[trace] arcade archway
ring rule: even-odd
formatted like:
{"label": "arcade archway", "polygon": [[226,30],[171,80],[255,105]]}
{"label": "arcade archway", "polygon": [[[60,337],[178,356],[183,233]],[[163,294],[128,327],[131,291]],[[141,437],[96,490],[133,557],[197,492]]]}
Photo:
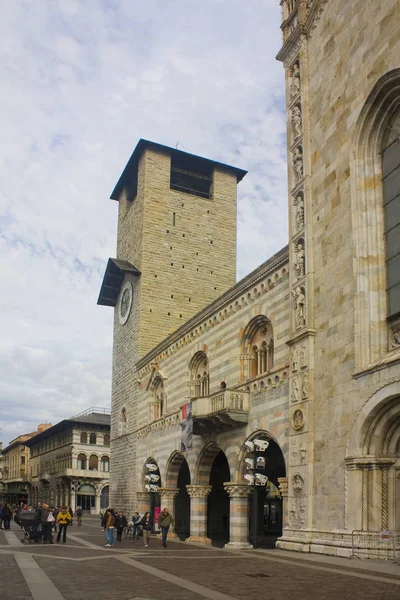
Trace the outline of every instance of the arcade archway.
{"label": "arcade archway", "polygon": [[167,466],[166,483],[167,488],[180,489],[175,498],[174,516],[175,514],[175,532],[182,541],[190,536],[190,498],[186,487],[191,483],[190,471],[185,457],[180,452],[175,452],[171,457]]}
{"label": "arcade archway", "polygon": [[[249,517],[248,521],[249,541],[253,544],[253,519],[256,519],[257,525],[257,542],[259,547],[274,548],[277,538],[282,535],[283,519],[283,511],[282,498],[279,489],[279,483],[278,479],[286,477],[286,469],[284,457],[281,449],[277,442],[266,432],[257,432],[249,438],[252,442],[255,439],[261,439],[269,442],[268,448],[263,452],[257,452],[257,455],[262,455],[265,459],[265,468],[258,471],[269,478],[266,486],[255,486],[255,492],[257,495],[257,516],[253,511],[253,494],[249,494],[248,505],[248,513]],[[246,465],[244,459],[247,451],[243,450],[242,455],[242,479],[246,471]]]}
{"label": "arcade archway", "polygon": [[215,457],[211,467],[209,479],[209,484],[211,488],[207,503],[207,535],[212,541],[213,545],[223,545],[229,541],[230,503],[229,495],[224,488],[224,483],[230,482],[230,471],[227,459],[222,449]]}

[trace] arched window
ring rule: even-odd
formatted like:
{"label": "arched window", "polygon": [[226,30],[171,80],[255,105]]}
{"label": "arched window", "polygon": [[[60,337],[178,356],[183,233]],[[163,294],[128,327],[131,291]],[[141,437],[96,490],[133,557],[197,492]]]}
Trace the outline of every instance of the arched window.
{"label": "arched window", "polygon": [[155,420],[162,417],[165,413],[166,409],[166,396],[164,390],[164,383],[162,377],[156,377],[154,384],[153,397],[154,413],[153,418]]}
{"label": "arched window", "polygon": [[87,433],[85,432],[81,432],[80,437],[80,443],[83,444],[87,444]]}
{"label": "arched window", "polygon": [[209,395],[209,366],[207,357],[204,352],[197,352],[193,357],[190,363],[190,395],[193,397],[203,397]]}
{"label": "arched window", "polygon": [[274,345],[272,324],[267,317],[261,315],[254,318],[248,325],[245,330],[242,341],[241,366],[241,380],[250,379],[266,373],[272,370],[274,363]]}
{"label": "arched window", "polygon": [[97,440],[97,437],[95,433],[90,433],[89,439],[89,443],[92,444],[96,444]]}
{"label": "arched window", "polygon": [[[385,216],[386,260],[387,274],[388,318],[392,320],[400,317],[400,110],[399,106],[386,127],[382,145],[382,169],[383,197]],[[397,339],[392,339],[392,347],[400,346],[400,326]]]}
{"label": "arched window", "polygon": [[109,467],[110,461],[108,456],[102,456],[101,461],[101,471],[105,472],[109,472]]}
{"label": "arched window", "polygon": [[77,468],[80,469],[86,470],[87,466],[87,458],[85,454],[82,453],[78,455],[77,460]]}
{"label": "arched window", "polygon": [[378,80],[368,97],[359,115],[356,128],[353,168],[351,172],[352,182],[351,206],[354,246],[354,312],[355,370],[360,371],[381,358],[390,350],[400,347],[400,272],[399,243],[399,149],[400,67],[388,72]]}
{"label": "arched window", "polygon": [[104,444],[105,446],[109,446],[110,444],[110,436],[109,434],[105,434],[104,437]]}
{"label": "arched window", "polygon": [[91,455],[89,459],[89,470],[97,470],[98,468],[98,459],[97,455]]}

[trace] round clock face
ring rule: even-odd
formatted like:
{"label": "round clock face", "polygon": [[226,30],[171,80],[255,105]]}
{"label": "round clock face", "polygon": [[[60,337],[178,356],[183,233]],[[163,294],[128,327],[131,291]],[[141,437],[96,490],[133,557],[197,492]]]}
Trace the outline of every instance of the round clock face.
{"label": "round clock face", "polygon": [[121,291],[119,307],[119,320],[122,325],[125,324],[128,319],[131,307],[132,301],[133,291],[131,282],[127,281],[124,285]]}

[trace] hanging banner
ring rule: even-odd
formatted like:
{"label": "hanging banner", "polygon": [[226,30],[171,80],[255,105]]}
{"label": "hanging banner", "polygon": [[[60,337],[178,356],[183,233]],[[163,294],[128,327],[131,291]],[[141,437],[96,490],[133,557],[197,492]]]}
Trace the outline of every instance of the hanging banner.
{"label": "hanging banner", "polygon": [[182,429],[181,444],[181,451],[184,452],[188,450],[192,449],[193,441],[193,426],[192,407],[192,403],[190,402],[182,407],[182,421],[181,425]]}

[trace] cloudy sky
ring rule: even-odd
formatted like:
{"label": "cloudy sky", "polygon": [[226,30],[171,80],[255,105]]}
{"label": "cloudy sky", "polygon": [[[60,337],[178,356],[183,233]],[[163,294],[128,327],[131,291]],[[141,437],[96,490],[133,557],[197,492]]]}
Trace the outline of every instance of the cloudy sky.
{"label": "cloudy sky", "polygon": [[1,275],[0,382],[0,439],[6,444],[15,436],[35,429],[39,422],[56,422],[92,406],[110,405],[112,333],[112,309],[95,305],[108,256],[115,256],[117,203],[108,198],[139,138],[145,138],[224,162],[250,171],[239,187],[238,210],[238,280],[283,246],[287,239],[287,200],[283,66],[274,58],[281,45],[279,0],[23,0],[0,0],[1,13],[0,32],[0,271]]}

